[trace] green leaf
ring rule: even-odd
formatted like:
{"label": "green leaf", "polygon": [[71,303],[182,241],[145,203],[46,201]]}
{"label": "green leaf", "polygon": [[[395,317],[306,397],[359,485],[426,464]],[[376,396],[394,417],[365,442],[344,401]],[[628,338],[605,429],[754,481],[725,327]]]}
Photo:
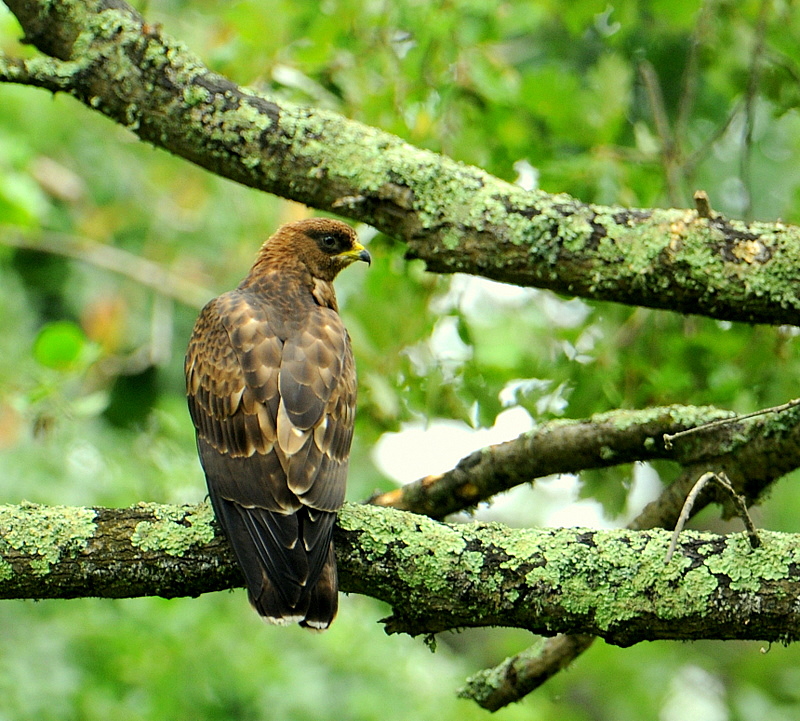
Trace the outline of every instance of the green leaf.
{"label": "green leaf", "polygon": [[33,354],[37,362],[46,367],[58,370],[68,370],[75,367],[87,343],[87,339],[82,329],[72,321],[57,321],[45,325],[40,331],[34,343]]}

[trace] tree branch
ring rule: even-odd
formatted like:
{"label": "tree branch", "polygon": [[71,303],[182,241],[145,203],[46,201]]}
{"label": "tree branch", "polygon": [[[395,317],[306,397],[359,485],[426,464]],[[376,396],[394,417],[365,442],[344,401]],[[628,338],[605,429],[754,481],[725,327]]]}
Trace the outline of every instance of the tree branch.
{"label": "tree branch", "polygon": [[797,324],[800,302],[797,286],[800,229],[777,222],[746,224],[721,217],[700,218],[695,210],[634,210],[585,204],[567,196],[527,191],[435,153],[416,149],[394,136],[327,112],[275,101],[209,71],[199,59],[120,0],[50,1],[6,0],[25,30],[27,40],[51,58],[24,61],[0,57],[0,81],[26,83],[68,93],[134,131],[139,137],[227,178],[323,209],[361,220],[409,243],[409,257],[422,258],[434,272],[468,272],[512,283],[549,288],[564,293],[734,320]]}
{"label": "tree branch", "polygon": [[[394,614],[385,622],[390,633],[428,634],[464,626],[515,626],[546,635],[562,632],[590,633],[622,646],[655,639],[752,639],[787,642],[800,639],[800,614],[794,601],[800,593],[800,537],[790,534],[762,533],[763,546],[752,550],[743,534],[725,536],[685,532],[670,565],[663,562],[671,534],[663,531],[594,531],[582,529],[513,530],[494,524],[449,525],[395,510],[349,504],[341,511],[336,537],[342,591],[368,594],[392,604]],[[241,585],[241,578],[207,504],[181,507],[143,504],[127,509],[48,507],[29,504],[0,507],[0,598],[130,597],[143,595],[186,596]]]}
{"label": "tree branch", "polygon": [[[483,708],[494,711],[517,701],[538,688],[560,671],[566,668],[579,656],[591,647],[595,637],[589,634],[558,634],[506,659],[495,667],[481,670],[469,677],[458,693],[460,697],[472,699]],[[686,470],[633,520],[626,528],[632,530],[669,529],[675,525],[687,495],[695,484],[699,473],[697,468],[691,467]],[[705,494],[691,510],[693,516],[713,501],[711,494]]]}
{"label": "tree branch", "polygon": [[[422,258],[433,272],[460,271],[571,294],[738,320],[796,324],[800,303],[796,283],[800,230],[779,223],[747,225],[687,210],[636,210],[588,205],[569,197],[527,192],[478,170],[410,146],[395,137],[326,112],[304,109],[259,95],[209,71],[181,45],[148,24],[121,0],[50,1],[6,0],[25,30],[26,39],[49,57],[24,61],[0,56],[0,79],[69,93],[155,144],[225,177],[369,223],[409,243],[409,256]],[[541,633],[597,634],[614,643],[628,644],[647,638],[750,638],[794,640],[798,621],[787,601],[795,596],[795,537],[766,533],[765,548],[750,552],[738,537],[684,536],[676,559],[666,567],[656,562],[655,549],[666,540],[659,533],[552,531],[515,531],[484,526],[453,527],[380,509],[349,506],[343,511],[337,537],[344,590],[367,592],[395,606],[389,629],[423,634],[460,625],[517,625]],[[125,511],[23,507],[0,511],[0,593],[29,597],[84,595],[192,595],[241,583],[225,543],[214,532],[208,509],[142,505]],[[797,422],[787,418],[743,439],[741,424],[719,439],[714,459],[752,499],[778,475],[798,465]],[[449,493],[473,503],[482,496],[464,492],[473,470],[491,485],[503,476],[522,478],[541,461],[520,447],[493,450],[452,471]],[[609,466],[625,457],[625,443],[636,436],[606,429],[613,444],[597,444],[594,436],[582,447],[591,462]],[[642,513],[642,526],[670,516],[672,503]],[[590,427],[546,428],[554,439]],[[565,462],[555,453],[538,467]],[[586,646],[577,639],[572,655]]]}
{"label": "tree branch", "polygon": [[164,597],[193,596],[242,584],[242,579],[226,540],[216,532],[213,513],[209,505],[173,506],[141,503],[128,509],[86,508],[29,504],[0,506],[0,598],[28,598],[32,599],[93,597],[120,598],[155,595]]}
{"label": "tree branch", "polygon": [[[393,501],[419,513],[424,509],[453,512],[465,495],[464,490],[478,487],[484,492],[510,479],[525,479],[525,472],[539,468],[542,475],[563,471],[563,464],[572,462],[569,453],[561,454],[562,444],[569,440],[584,469],[606,464],[609,457],[615,462],[629,462],[636,453],[665,453],[659,429],[672,425],[706,423],[724,412],[713,409],[673,406],[642,411],[617,411],[596,416],[588,421],[562,421],[546,424],[509,443],[491,447],[477,453],[478,463],[467,463],[469,457],[441,477],[410,484],[412,491],[406,495],[404,487],[372,500],[389,505]],[[698,445],[682,445],[676,459],[686,465],[683,473],[635,518],[627,528],[634,530],[673,528],[687,496],[699,476],[709,468],[735,468],[743,491],[746,485],[749,502],[755,502],[780,475],[800,463],[797,429],[798,414],[784,415],[793,405],[785,404],[769,417],[751,425],[755,416],[729,418],[727,423],[697,430],[703,440]],[[459,694],[492,711],[514,702],[536,689],[590,647],[594,637],[586,634],[565,634],[550,638],[507,659],[494,668],[483,670],[469,678]],[[692,511],[692,515],[717,499],[714,493],[704,493]],[[518,463],[512,473],[504,469],[507,463]],[[776,456],[789,462],[776,464]]]}
{"label": "tree branch", "polygon": [[27,229],[0,226],[0,244],[20,248],[65,256],[127,277],[165,297],[171,298],[188,306],[200,309],[215,293],[176,273],[172,273],[161,265],[113,246],[62,233],[33,233]]}
{"label": "tree branch", "polygon": [[472,700],[482,707],[493,712],[519,700],[543,684],[559,672],[565,669],[579,656],[591,647],[597,637],[584,634],[561,634],[554,637],[545,639],[525,650],[506,659],[496,667],[484,669],[472,675],[458,691],[458,697]]}
{"label": "tree branch", "polygon": [[[783,412],[764,417],[739,419],[725,410],[675,405],[638,411],[618,410],[596,415],[586,420],[559,420],[546,423],[511,441],[483,448],[464,458],[451,470],[439,475],[427,477],[370,498],[370,503],[418,513],[438,519],[473,506],[515,486],[549,475],[657,459],[672,459],[690,469],[736,467],[735,476],[742,483],[747,480],[741,491],[754,501],[775,479],[800,466],[800,412],[788,405],[780,407]],[[674,448],[666,448],[663,436],[725,418],[730,422],[703,429],[678,441]],[[676,519],[683,501],[681,497],[670,513]],[[660,520],[646,523],[640,528],[664,526]]]}

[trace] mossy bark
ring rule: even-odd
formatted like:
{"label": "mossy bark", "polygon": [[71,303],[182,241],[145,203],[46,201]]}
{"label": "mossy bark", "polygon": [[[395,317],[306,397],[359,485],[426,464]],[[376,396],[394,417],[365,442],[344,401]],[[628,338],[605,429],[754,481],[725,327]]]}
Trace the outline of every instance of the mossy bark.
{"label": "mossy bark", "polygon": [[414,147],[389,134],[326,111],[304,108],[265,96],[212,72],[182,44],[146,21],[121,0],[5,0],[24,28],[27,39],[47,56],[24,61],[0,56],[0,81],[24,83],[68,93],[135,132],[140,138],[235,181],[371,224],[407,243],[409,257],[424,259],[430,271],[472,273],[512,283],[549,288],[562,293],[728,319],[779,324],[800,324],[800,292],[797,287],[800,229],[779,222],[745,224],[709,211],[620,208],[586,204],[568,196],[526,191],[477,169]]}
{"label": "mossy bark", "polygon": [[[688,470],[691,484],[706,470],[725,471],[735,479],[741,493],[752,503],[776,479],[800,465],[800,407],[739,421],[732,413],[713,408],[674,405],[635,411],[615,410],[582,420],[558,420],[543,424],[511,441],[483,448],[462,459],[454,468],[442,474],[426,477],[369,499],[375,505],[388,506],[438,518],[469,508],[515,486],[546,476],[642,461],[673,460]],[[659,519],[638,528],[674,525],[688,489],[682,489],[682,493],[672,499],[668,513],[663,501],[659,505]],[[722,420],[730,420],[686,436],[668,446],[663,436]]]}
{"label": "mossy bark", "polygon": [[[368,594],[391,604],[394,613],[385,622],[389,631],[420,635],[466,626],[512,626],[547,635],[564,632],[594,634],[620,646],[655,639],[752,639],[787,642],[800,638],[800,615],[795,601],[800,594],[800,541],[794,534],[762,533],[762,546],[753,550],[742,533],[728,536],[685,532],[671,562],[664,561],[671,534],[664,531],[596,531],[584,529],[511,529],[495,524],[451,525],[392,509],[349,504],[342,510],[335,536],[342,591]],[[90,509],[28,505],[0,507],[0,598],[130,597],[147,595],[188,596],[241,585],[241,577],[206,505],[180,507],[143,504],[127,509]]]}
{"label": "mossy bark", "polygon": [[166,506],[142,503],[127,509],[88,508],[29,504],[0,506],[0,598],[27,598],[31,599],[92,597],[121,598],[148,595],[167,597],[192,596],[241,584],[242,579],[227,543],[216,531],[213,513],[208,505],[190,506]]}

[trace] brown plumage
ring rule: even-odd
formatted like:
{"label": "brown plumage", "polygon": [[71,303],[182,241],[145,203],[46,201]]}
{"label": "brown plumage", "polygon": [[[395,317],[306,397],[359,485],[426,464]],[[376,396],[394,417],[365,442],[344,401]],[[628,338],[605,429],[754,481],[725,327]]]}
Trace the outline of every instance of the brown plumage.
{"label": "brown plumage", "polygon": [[338,607],[336,566],[331,538],[337,510],[343,503],[356,400],[356,372],[349,337],[340,319],[332,282],[341,269],[359,259],[370,263],[370,257],[349,225],[331,219],[309,219],[284,225],[263,244],[247,277],[237,288],[209,302],[198,317],[188,348],[185,367],[189,408],[196,429],[198,449],[215,514],[231,544],[243,572],[253,607],[270,622],[285,625],[295,622],[314,629],[328,628]]}

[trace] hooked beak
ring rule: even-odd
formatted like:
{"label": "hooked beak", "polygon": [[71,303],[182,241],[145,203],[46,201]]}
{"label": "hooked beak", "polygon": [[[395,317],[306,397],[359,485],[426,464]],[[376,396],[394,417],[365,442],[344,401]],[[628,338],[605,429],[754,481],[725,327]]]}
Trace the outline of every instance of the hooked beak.
{"label": "hooked beak", "polygon": [[365,262],[369,265],[371,265],[371,256],[364,246],[357,242],[355,242],[352,248],[337,255],[336,257],[347,260],[349,262],[361,261]]}

